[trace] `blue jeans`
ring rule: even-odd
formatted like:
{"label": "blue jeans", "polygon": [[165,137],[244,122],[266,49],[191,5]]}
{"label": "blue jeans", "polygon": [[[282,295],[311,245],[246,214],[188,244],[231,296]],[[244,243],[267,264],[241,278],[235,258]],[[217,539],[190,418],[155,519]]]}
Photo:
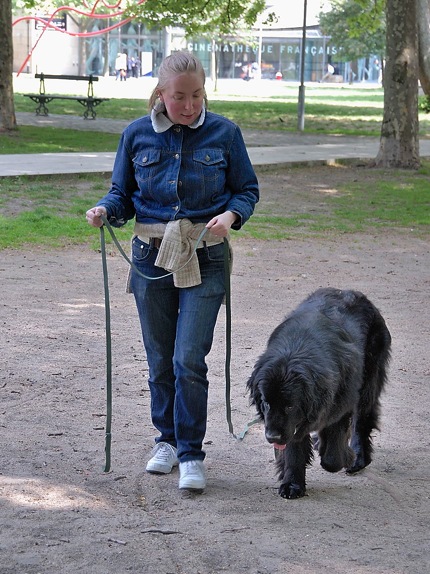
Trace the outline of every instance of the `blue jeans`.
{"label": "blue jeans", "polygon": [[[208,387],[206,358],[212,346],[214,330],[218,314],[225,292],[224,259],[224,247],[221,243],[210,247],[205,246],[197,250],[202,281],[200,285],[188,288],[176,288],[173,283],[173,277],[169,276],[158,280],[147,280],[132,270],[131,287],[136,301],[149,368],[149,385],[151,396],[151,414],[153,423],[160,433],[157,442],[163,441],[177,447],[179,461],[203,460],[205,456],[202,445],[206,430]],[[141,273],[150,277],[159,277],[166,274],[166,270],[153,266],[158,253],[156,248],[143,242],[137,236],[133,241],[133,262]]]}

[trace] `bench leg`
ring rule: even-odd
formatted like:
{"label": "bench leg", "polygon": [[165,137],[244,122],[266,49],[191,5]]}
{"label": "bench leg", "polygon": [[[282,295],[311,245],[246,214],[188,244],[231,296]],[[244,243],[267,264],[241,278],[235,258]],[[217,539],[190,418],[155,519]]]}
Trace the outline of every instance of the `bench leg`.
{"label": "bench leg", "polygon": [[38,106],[36,108],[36,115],[39,116],[44,115],[42,116],[47,116],[49,115],[49,111],[47,107],[44,102],[40,102]]}
{"label": "bench leg", "polygon": [[42,95],[41,96],[35,95],[31,95],[29,96],[31,100],[37,104],[36,111],[35,109],[35,114],[38,116],[47,116],[49,115],[49,111],[47,106],[45,105],[48,103],[53,99]]}
{"label": "bench leg", "polygon": [[94,102],[90,100],[87,100],[85,104],[84,119],[90,119],[95,120],[97,114],[96,114]]}

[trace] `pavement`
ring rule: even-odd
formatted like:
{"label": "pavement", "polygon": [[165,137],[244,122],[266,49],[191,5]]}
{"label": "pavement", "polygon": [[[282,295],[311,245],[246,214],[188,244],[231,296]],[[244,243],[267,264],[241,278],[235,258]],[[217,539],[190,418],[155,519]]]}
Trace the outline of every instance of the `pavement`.
{"label": "pavement", "polygon": [[[254,166],[289,165],[302,165],[318,163],[327,164],[348,160],[368,160],[376,157],[379,149],[379,138],[335,136],[328,136],[277,131],[242,130],[251,161]],[[105,152],[99,153],[83,152],[81,153],[53,153],[0,155],[0,176],[37,175],[111,172],[116,152]],[[85,120],[80,116],[61,115],[37,116],[32,113],[16,113],[18,125],[34,125],[90,131],[97,131],[120,134],[129,122],[125,121],[100,118],[93,120]],[[420,140],[420,157],[430,157],[430,140]]]}

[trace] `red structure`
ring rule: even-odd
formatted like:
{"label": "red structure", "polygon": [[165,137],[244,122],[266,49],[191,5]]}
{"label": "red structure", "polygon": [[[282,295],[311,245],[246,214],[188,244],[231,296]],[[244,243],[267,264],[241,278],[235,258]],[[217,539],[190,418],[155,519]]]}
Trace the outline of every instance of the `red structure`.
{"label": "red structure", "polygon": [[[93,19],[108,19],[121,17],[125,11],[120,9],[121,0],[117,0],[114,4],[110,4],[105,0],[97,0],[92,8],[87,2],[83,2],[85,10],[80,10],[74,7],[68,6],[64,6],[60,7],[54,11],[47,21],[37,16],[24,16],[19,18],[12,23],[14,25],[22,21],[33,21],[43,23],[43,29],[41,35],[29,51],[27,56],[17,72],[18,77],[27,64],[43,35],[48,28],[53,29],[61,33],[76,37],[91,37],[101,35],[124,25],[132,20],[132,18],[126,18],[118,22],[99,31],[87,32],[69,32],[60,28],[52,22],[58,13],[66,12],[70,12]],[[110,11],[105,14],[97,13],[96,10],[100,4]],[[138,0],[136,5],[142,4],[147,0]]]}

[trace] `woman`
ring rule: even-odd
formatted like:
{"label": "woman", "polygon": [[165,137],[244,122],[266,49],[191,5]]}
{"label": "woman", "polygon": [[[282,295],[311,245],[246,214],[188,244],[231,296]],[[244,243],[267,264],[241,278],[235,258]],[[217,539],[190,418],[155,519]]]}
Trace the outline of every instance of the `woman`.
{"label": "woman", "polygon": [[[211,348],[217,316],[225,294],[223,243],[231,228],[239,230],[252,214],[259,197],[258,183],[239,128],[229,120],[206,110],[205,75],[201,62],[189,52],[181,51],[168,56],[160,66],[158,83],[149,99],[149,115],[132,122],[122,133],[114,166],[110,192],[85,214],[90,225],[101,227],[103,214],[113,226],[120,226],[135,216],[134,237],[132,243],[133,264],[147,277],[163,277],[158,280],[148,280],[132,269],[130,284],[137,306],[149,368],[152,422],[160,433],[145,470],[152,473],[167,474],[179,463],[179,489],[203,490],[206,483],[202,445],[206,430],[208,390],[206,357]],[[194,246],[203,231],[206,231],[190,261]],[[166,276],[166,270],[174,273]]]}

